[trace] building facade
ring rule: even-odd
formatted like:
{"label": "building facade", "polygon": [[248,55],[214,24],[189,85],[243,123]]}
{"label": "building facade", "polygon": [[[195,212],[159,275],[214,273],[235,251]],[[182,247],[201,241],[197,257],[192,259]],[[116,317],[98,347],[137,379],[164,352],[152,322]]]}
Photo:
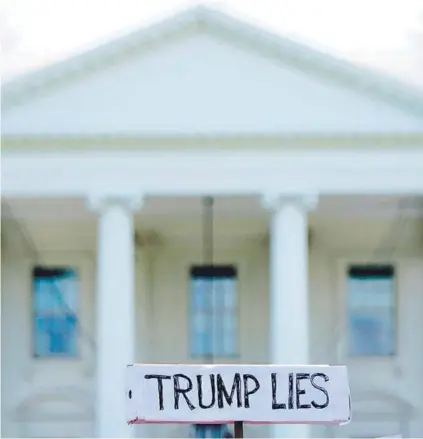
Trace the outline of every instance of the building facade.
{"label": "building facade", "polygon": [[327,437],[357,437],[399,434],[416,437],[423,434],[423,208],[423,100],[421,94],[290,41],[264,32],[216,11],[202,7],[186,11],[163,22],[6,85],[3,95],[2,221],[2,433],[4,437],[70,437],[187,436],[189,427],[171,425],[127,427],[123,408],[124,364],[132,362],[215,362],[348,364],[351,383],[353,420],[348,426],[246,426],[246,436]]}

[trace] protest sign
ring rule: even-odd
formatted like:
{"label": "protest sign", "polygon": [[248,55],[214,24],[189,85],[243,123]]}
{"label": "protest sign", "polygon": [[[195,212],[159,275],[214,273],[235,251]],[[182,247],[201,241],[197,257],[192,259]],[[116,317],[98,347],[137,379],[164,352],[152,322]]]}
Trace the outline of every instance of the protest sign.
{"label": "protest sign", "polygon": [[127,386],[126,392],[127,410],[127,420],[129,424],[146,423],[230,423],[240,421],[247,423],[340,424],[350,421],[350,393],[346,366],[290,366],[268,365],[236,365],[134,364],[127,366],[126,372]]}

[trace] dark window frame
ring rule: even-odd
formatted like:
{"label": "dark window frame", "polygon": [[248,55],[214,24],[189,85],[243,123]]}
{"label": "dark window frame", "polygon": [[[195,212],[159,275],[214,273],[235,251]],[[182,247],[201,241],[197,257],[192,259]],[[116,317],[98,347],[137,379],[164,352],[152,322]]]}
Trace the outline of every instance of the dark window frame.
{"label": "dark window frame", "polygon": [[[57,264],[39,264],[32,267],[31,275],[31,295],[32,317],[32,357],[37,360],[79,360],[81,355],[80,348],[79,312],[80,302],[80,281],[79,270],[72,266]],[[71,272],[75,279],[78,288],[76,300],[78,305],[76,310],[72,310],[66,303],[60,306],[62,309],[58,312],[55,310],[51,310],[40,312],[36,303],[36,289],[35,280],[45,278],[53,278],[64,272]],[[50,349],[44,353],[37,350],[37,336],[39,333],[37,326],[37,320],[40,318],[48,318],[49,314],[53,318],[58,316],[62,318],[62,322],[70,318],[76,321],[69,327],[73,328],[75,340],[75,349],[66,349],[62,352],[54,352]],[[58,301],[65,300],[57,284],[52,288],[57,288]]]}
{"label": "dark window frame", "polygon": [[[239,339],[240,335],[239,330],[239,281],[238,270],[236,266],[231,264],[223,264],[209,265],[191,265],[189,272],[189,299],[188,303],[189,309],[189,341],[189,356],[192,358],[205,358],[210,356],[224,358],[232,358],[239,357]],[[212,351],[208,352],[204,349],[199,352],[195,349],[195,338],[196,336],[194,320],[200,311],[194,304],[194,300],[193,280],[202,279],[206,280],[217,279],[235,279],[235,306],[230,309],[225,307],[217,311],[217,316],[221,315],[230,314],[230,320],[235,315],[235,319],[234,349],[230,352],[225,352],[224,349],[216,349],[212,342]],[[210,314],[210,318],[214,320],[217,318],[214,311],[209,308],[205,308],[205,313]],[[225,331],[225,325],[222,319],[222,325],[221,330]],[[212,334],[212,340],[214,337]]]}
{"label": "dark window frame", "polygon": [[[359,263],[349,263],[347,270],[347,275],[346,292],[347,322],[348,350],[347,354],[350,358],[359,359],[387,359],[396,357],[398,354],[399,333],[398,332],[399,320],[398,309],[398,270],[395,264],[389,263],[371,263],[367,264]],[[391,279],[392,285],[393,303],[391,309],[391,314],[393,333],[392,348],[392,352],[381,353],[375,352],[371,352],[367,353],[363,352],[352,353],[351,338],[351,330],[352,328],[350,323],[351,311],[359,308],[351,308],[349,301],[350,299],[350,287],[349,283],[352,278],[360,278],[369,279],[376,278],[384,278]]]}

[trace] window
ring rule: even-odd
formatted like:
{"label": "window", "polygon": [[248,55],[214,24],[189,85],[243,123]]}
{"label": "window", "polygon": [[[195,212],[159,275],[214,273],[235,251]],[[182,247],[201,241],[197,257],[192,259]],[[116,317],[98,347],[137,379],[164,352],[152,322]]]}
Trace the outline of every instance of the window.
{"label": "window", "polygon": [[33,295],[34,317],[34,357],[75,357],[77,353],[78,326],[77,315],[78,289],[78,280],[76,272],[70,268],[54,267],[42,267],[38,266],[33,269]]}
{"label": "window", "polygon": [[350,354],[356,356],[389,356],[395,354],[396,344],[396,297],[394,268],[390,266],[367,266],[351,266],[348,273],[349,346]]}
{"label": "window", "polygon": [[193,356],[231,356],[237,353],[238,326],[237,321],[237,273],[235,268],[231,266],[196,266],[191,269],[191,328],[192,332],[191,341],[191,351]]}
{"label": "window", "polygon": [[233,436],[230,431],[226,424],[198,424],[194,426],[194,438],[224,438],[228,437],[232,438]]}

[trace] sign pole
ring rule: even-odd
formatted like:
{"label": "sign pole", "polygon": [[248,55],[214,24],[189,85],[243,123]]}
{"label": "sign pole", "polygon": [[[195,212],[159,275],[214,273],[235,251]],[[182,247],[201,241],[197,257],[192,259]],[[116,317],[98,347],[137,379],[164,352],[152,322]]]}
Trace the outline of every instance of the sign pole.
{"label": "sign pole", "polygon": [[243,438],[243,421],[235,421],[234,426],[234,437],[237,438]]}

